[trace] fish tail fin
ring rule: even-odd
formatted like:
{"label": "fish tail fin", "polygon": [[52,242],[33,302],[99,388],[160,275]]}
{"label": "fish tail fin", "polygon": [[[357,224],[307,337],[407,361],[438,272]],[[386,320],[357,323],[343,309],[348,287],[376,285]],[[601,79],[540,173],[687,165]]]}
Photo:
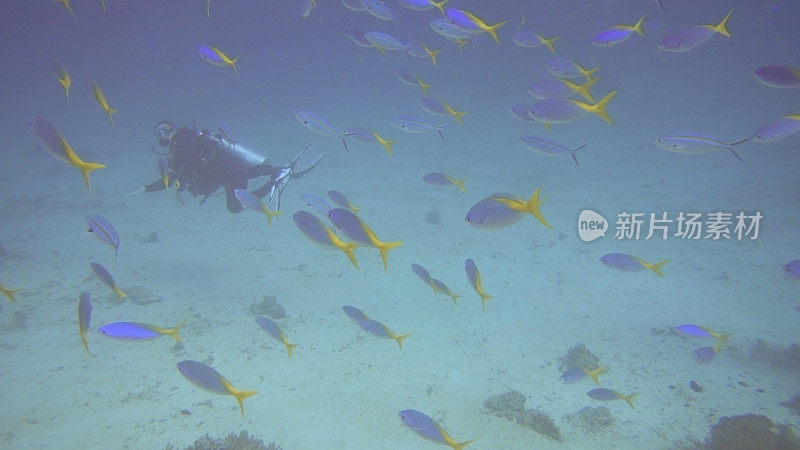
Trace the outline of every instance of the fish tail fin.
{"label": "fish tail fin", "polygon": [[448,295],[453,299],[455,306],[458,306],[458,298],[460,298],[463,296],[453,293],[455,292],[449,292]]}
{"label": "fish tail fin", "polygon": [[741,162],[743,162],[743,160],[739,154],[734,148],[736,146],[743,143],[750,141],[753,137],[748,137],[743,139],[729,143],[727,148],[733,155],[735,157]]}
{"label": "fish tail fin", "polygon": [[454,109],[448,104],[445,103],[444,105],[449,114],[451,114],[455,119],[458,124],[458,125],[462,126],[463,124],[461,117],[470,113],[463,111],[458,111]]}
{"label": "fish tail fin", "polygon": [[392,154],[392,145],[398,141],[395,139],[385,139],[377,133],[373,131],[371,132],[378,141],[385,149],[388,155],[391,156]]}
{"label": "fish tail fin", "polygon": [[607,113],[606,108],[611,99],[616,95],[617,91],[613,91],[608,94],[602,99],[594,105],[593,105],[587,110],[596,114],[605,121],[610,124],[613,124],[613,121]]}
{"label": "fish tail fin", "polygon": [[114,285],[113,288],[114,291],[118,298],[122,299],[127,297],[127,293],[126,295],[118,286]]}
{"label": "fish tail fin", "polygon": [[432,84],[425,83],[418,75],[416,79],[418,85],[420,86],[423,92],[423,96],[427,96],[428,89],[432,87]]}
{"label": "fish tail fin", "polygon": [[454,184],[460,189],[462,193],[466,193],[466,190],[464,184],[469,178],[464,178],[460,180],[458,180],[448,176],[446,176],[449,181],[453,184]]}
{"label": "fish tail fin", "polygon": [[282,213],[281,211],[274,210],[270,210],[268,205],[260,201],[262,210],[264,212],[267,217],[268,222],[268,226],[271,226],[272,223],[275,217],[276,217]]}
{"label": "fish tail fin", "polygon": [[643,14],[643,15],[637,22],[633,27],[632,30],[641,36],[645,36],[645,34],[642,27],[646,14]]}
{"label": "fish tail fin", "polygon": [[648,264],[643,262],[644,266],[650,270],[651,270],[659,276],[664,277],[660,267],[667,263],[671,261],[669,260],[664,260],[659,262],[652,264]]}
{"label": "fish tail fin", "polygon": [[596,100],[590,92],[590,88],[599,80],[599,76],[586,81],[583,85],[577,85],[567,80],[562,80],[568,88],[579,94],[589,101],[594,103]]}
{"label": "fish tail fin", "polygon": [[723,19],[718,25],[712,26],[712,29],[716,32],[721,34],[727,37],[731,37],[731,34],[727,28],[727,24],[728,20],[731,16],[734,9],[731,9]]}
{"label": "fish tail fin", "polygon": [[7,297],[9,301],[13,302],[17,302],[15,295],[15,294],[20,291],[16,289],[7,289],[1,286],[0,284],[0,292],[1,292]]}
{"label": "fish tail fin", "polygon": [[431,50],[426,46],[423,43],[423,47],[435,67],[438,66],[437,62],[436,57],[441,50],[442,49]]}
{"label": "fish tail fin", "polygon": [[401,351],[402,351],[402,341],[409,337],[413,335],[411,334],[397,335],[393,333],[392,332],[391,337],[396,340]]}
{"label": "fish tail fin", "polygon": [[635,408],[632,401],[637,395],[638,397],[638,393],[633,393],[629,395],[626,396],[619,393],[616,394],[620,397],[620,398],[624,400],[630,405],[632,409],[636,409]]}
{"label": "fish tail fin", "polygon": [[231,60],[230,64],[234,71],[237,76],[238,74],[238,69],[236,65],[238,61],[239,57],[239,55]]}
{"label": "fish tail fin", "polygon": [[485,315],[485,307],[486,301],[493,298],[493,296],[482,291],[480,291],[479,293],[478,291],[481,301],[482,311]]}
{"label": "fish tail fin", "polygon": [[165,329],[163,334],[169,335],[171,337],[177,341],[175,342],[182,342],[182,340],[179,334],[179,330],[183,325],[186,321],[188,319],[184,319],[184,320],[174,327],[173,328]]}
{"label": "fish tail fin", "polygon": [[386,273],[388,273],[388,265],[387,252],[391,249],[401,245],[403,242],[398,241],[396,242],[380,242],[376,243],[376,247],[379,249],[384,267]]}
{"label": "fish tail fin", "polygon": [[540,208],[546,199],[545,197],[539,200],[540,188],[537,188],[534,192],[530,198],[528,202],[525,203],[525,211],[528,212],[538,219],[546,228],[552,228],[547,221],[541,213]]}
{"label": "fish tail fin", "polygon": [[732,147],[731,146],[728,150],[732,153],[734,157],[736,157],[740,162],[744,162],[742,158],[736,150]]}
{"label": "fish tail fin", "polygon": [[501,26],[508,22],[506,19],[506,21],[502,21],[493,25],[489,26],[487,25],[485,29],[486,32],[490,34],[495,41],[499,44],[501,43],[497,34],[497,29]]}
{"label": "fish tail fin", "polygon": [[441,14],[445,14],[444,5],[449,1],[447,0],[443,0],[439,2],[436,2],[432,0],[428,0],[430,1],[428,2],[439,10]]}
{"label": "fish tail fin", "polygon": [[457,443],[453,443],[455,444],[451,447],[455,450],[460,450],[476,440],[478,439],[473,439],[468,441]]}
{"label": "fish tail fin", "polygon": [[107,114],[112,125],[112,128],[115,128],[115,123],[113,117],[114,114],[118,113],[118,110],[114,109],[115,108],[108,107],[105,111]]}
{"label": "fish tail fin", "polygon": [[83,346],[87,355],[91,357],[92,355],[89,350],[88,347],[88,342],[85,335],[82,335],[81,337]]}
{"label": "fish tail fin", "polygon": [[435,424],[439,432],[447,445],[449,445],[452,449],[456,450],[460,450],[469,444],[475,441],[477,439],[473,439],[465,442],[456,442],[447,432],[447,431],[438,424]]}
{"label": "fish tail fin", "polygon": [[258,393],[257,391],[253,390],[240,390],[233,388],[227,380],[224,380],[227,382],[224,383],[226,387],[232,395],[236,398],[239,405],[242,416],[244,419],[244,401],[245,399]]}
{"label": "fish tail fin", "polygon": [[291,359],[292,355],[292,352],[294,348],[299,346],[299,344],[294,344],[290,343],[284,339],[284,345],[285,345],[288,357]]}
{"label": "fish tail fin", "polygon": [[381,143],[389,156],[392,156],[392,146],[398,141],[395,139],[391,139],[389,140],[385,140]]}
{"label": "fish tail fin", "polygon": [[729,348],[728,337],[732,335],[732,333],[722,334],[715,333],[711,333],[717,340],[717,341],[714,347],[715,352],[719,352],[723,348]]}
{"label": "fish tail fin", "polygon": [[586,374],[593,379],[596,384],[600,385],[598,378],[599,374],[605,372],[607,368],[603,366],[601,366],[591,371],[584,369],[583,369]]}
{"label": "fish tail fin", "polygon": [[555,41],[561,38],[561,36],[557,36],[552,38],[546,38],[541,35],[537,33],[535,33],[535,34],[542,44],[544,45],[554,54],[556,53],[553,44]]}
{"label": "fish tail fin", "polygon": [[353,264],[356,269],[358,269],[358,267],[354,252],[355,248],[357,248],[358,244],[354,242],[348,242],[343,245],[340,249],[344,252]]}
{"label": "fish tail fin", "polygon": [[593,76],[596,71],[599,70],[600,66],[596,66],[596,67],[589,69],[585,69],[579,65],[577,65],[578,69],[581,73],[586,79],[587,81],[592,79]]}
{"label": "fish tail fin", "polygon": [[446,142],[443,133],[443,129],[448,126],[453,124],[451,123],[447,123],[436,127],[437,129],[437,131],[441,138],[443,142]]}
{"label": "fish tail fin", "polygon": [[585,144],[584,144],[570,151],[570,153],[577,167],[579,164],[575,153],[579,150],[587,146],[588,144],[589,143]]}
{"label": "fish tail fin", "polygon": [[91,162],[84,162],[79,160],[79,163],[75,165],[81,172],[88,190],[91,191],[90,177],[90,173],[95,170],[107,167],[103,164]]}

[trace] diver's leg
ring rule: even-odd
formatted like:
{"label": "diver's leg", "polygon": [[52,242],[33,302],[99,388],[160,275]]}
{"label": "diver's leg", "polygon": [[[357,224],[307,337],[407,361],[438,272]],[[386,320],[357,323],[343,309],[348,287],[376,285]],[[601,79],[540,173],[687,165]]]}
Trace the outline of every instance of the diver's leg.
{"label": "diver's leg", "polygon": [[235,196],[233,187],[229,188],[225,186],[226,194],[226,198],[227,206],[228,210],[232,213],[237,213],[242,212],[243,208],[241,204]]}
{"label": "diver's leg", "polygon": [[269,182],[264,185],[263,186],[258,188],[251,192],[257,197],[257,198],[262,199],[269,191],[273,184],[272,182]]}

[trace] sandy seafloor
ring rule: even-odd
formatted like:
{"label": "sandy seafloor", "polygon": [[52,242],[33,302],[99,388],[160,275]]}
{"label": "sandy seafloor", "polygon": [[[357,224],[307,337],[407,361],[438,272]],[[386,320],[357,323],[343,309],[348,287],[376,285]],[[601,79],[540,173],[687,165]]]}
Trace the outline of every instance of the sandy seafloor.
{"label": "sandy seafloor", "polygon": [[[392,25],[325,1],[303,22],[294,4],[273,9],[255,3],[229,9],[214,3],[211,20],[194,1],[180,18],[109,0],[109,12],[76,0],[74,23],[56,3],[13,12],[17,20],[3,35],[20,41],[42,35],[8,56],[18,64],[5,71],[0,206],[2,210],[0,284],[21,290],[16,304],[3,301],[0,313],[0,446],[6,448],[161,448],[170,443],[184,447],[206,432],[215,437],[243,430],[287,448],[436,448],[402,424],[397,412],[410,407],[431,415],[458,441],[478,438],[469,448],[673,448],[690,437],[702,441],[720,417],[755,412],[800,432],[798,416],[779,404],[798,392],[798,363],[752,352],[758,340],[784,349],[798,342],[799,284],[780,269],[798,256],[800,136],[765,145],[748,143],[738,147],[745,163],[721,152],[698,156],[671,154],[650,145],[655,136],[680,132],[706,132],[731,141],[749,136],[760,124],[797,111],[798,90],[773,90],[757,83],[750,73],[760,64],[797,64],[796,6],[781,1],[765,6],[739,2],[730,24],[734,38],[715,37],[690,53],[675,56],[654,49],[671,26],[718,21],[730,5],[705,2],[699,11],[678,0],[662,15],[651,4],[542,5],[540,10],[506,1],[493,7],[465,1],[453,6],[478,11],[490,21],[513,16],[500,47],[484,35],[462,54],[425,28],[434,13],[409,12],[401,21],[443,50],[440,65],[355,47],[343,33],[354,27],[392,32]],[[287,161],[310,142],[306,160],[327,151],[318,169],[287,187],[282,214],[271,228],[253,211],[229,215],[220,196],[202,205],[184,192],[185,205],[163,192],[125,197],[158,176],[151,126],[161,119],[213,128],[223,119],[243,142],[277,161]],[[565,36],[558,54],[601,67],[594,95],[619,89],[609,108],[614,127],[594,117],[554,127],[550,137],[573,147],[588,142],[576,168],[569,158],[546,158],[522,147],[520,136],[545,134],[542,128],[513,120],[506,109],[513,103],[532,102],[525,89],[534,80],[546,77],[547,50],[516,48],[508,38],[524,12],[533,30]],[[659,240],[580,242],[576,230],[577,214],[586,207],[612,218],[619,212],[760,212],[764,217],[757,241]],[[322,195],[331,188],[346,193],[381,239],[405,242],[390,252],[387,275],[375,249],[357,249],[358,271],[337,251],[325,251],[301,237],[290,216],[304,206],[300,193]],[[577,343],[584,343],[609,369],[600,382],[623,393],[638,392],[633,410],[621,401],[606,403],[617,422],[601,434],[587,435],[563,417],[597,403],[585,396],[593,382],[561,385],[558,358]],[[435,86],[430,93],[469,112],[463,125],[445,128],[446,144],[435,135],[405,135],[387,123],[398,114],[415,114],[435,120],[417,107],[419,91],[398,82],[391,73],[397,65],[408,65]],[[552,230],[529,217],[506,229],[483,232],[463,224],[468,207],[493,192],[511,192],[527,198],[539,185],[547,199],[542,208]],[[117,342],[90,331],[88,358],[79,340],[76,307],[81,291],[93,298],[92,328],[122,320],[172,326],[187,318],[180,347],[168,337],[150,342]],[[109,165],[92,174],[93,191],[88,194],[77,171],[44,153],[26,123],[35,114],[52,121],[85,159]],[[341,127],[366,126],[398,140],[393,155],[351,141],[347,153],[338,140],[310,133],[291,116],[298,108],[319,112]],[[484,410],[486,398],[513,389],[527,396],[526,407],[545,411],[561,429],[561,443]],[[204,392],[182,378],[175,365],[186,358],[209,363],[239,388],[260,391],[245,401],[244,421],[233,398]],[[666,331],[680,323],[694,323],[732,334],[731,345],[705,366],[692,359],[692,350],[714,341],[684,339]],[[292,357],[256,326],[249,307],[273,295],[289,315],[277,321],[297,347]],[[647,11],[648,35],[608,49],[588,46],[588,36],[602,27],[632,20]],[[140,285],[164,300],[149,305],[119,300],[90,273],[89,260],[108,266],[123,290]],[[608,252],[628,252],[650,261],[669,259],[662,279],[650,272],[624,273],[605,267],[597,258]],[[400,333],[413,333],[400,351],[394,342],[367,335],[340,310],[349,303]],[[201,62],[192,48],[206,42],[239,49],[241,76]],[[85,214],[101,214],[115,225],[121,240],[119,256],[85,231]],[[434,295],[409,268],[418,262],[462,296],[457,308],[448,297]],[[96,77],[118,112],[114,130],[93,103],[84,84]],[[75,81],[69,110],[46,64],[56,58],[72,69]],[[490,295],[485,315],[463,272],[465,259],[474,258]],[[468,178],[467,193],[423,183],[421,176],[433,170]],[[94,38],[84,48],[71,41],[77,35]],[[432,209],[441,212],[440,224],[425,221]],[[688,389],[692,379],[705,388],[701,394]],[[120,50],[123,39],[131,40],[130,53]],[[283,24],[270,32],[262,22]]]}

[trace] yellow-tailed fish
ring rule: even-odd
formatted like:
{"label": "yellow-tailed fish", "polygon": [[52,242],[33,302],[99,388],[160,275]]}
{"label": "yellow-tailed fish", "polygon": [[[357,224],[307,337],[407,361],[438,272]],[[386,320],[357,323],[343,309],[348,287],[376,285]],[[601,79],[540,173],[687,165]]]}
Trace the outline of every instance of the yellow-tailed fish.
{"label": "yellow-tailed fish", "polygon": [[115,125],[112,115],[117,113],[118,111],[110,106],[107,101],[102,91],[96,82],[92,81],[93,87],[93,94],[96,101],[103,111],[107,114],[113,128]]}
{"label": "yellow-tailed fish", "polygon": [[635,25],[616,25],[609,29],[604,30],[598,33],[591,39],[591,43],[596,46],[613,46],[626,40],[634,33],[644,36],[642,25],[646,15],[643,15],[637,22]]}
{"label": "yellow-tailed fish", "polygon": [[113,277],[106,268],[99,263],[95,262],[90,262],[90,265],[93,272],[101,281],[114,291],[118,298],[124,298],[128,296],[118,287]]}
{"label": "yellow-tailed fish", "polygon": [[204,60],[210,64],[221,67],[228,66],[232,67],[236,75],[238,75],[238,70],[236,64],[239,58],[238,56],[232,59],[227,56],[224,52],[212,46],[199,46],[197,50],[199,54]]}
{"label": "yellow-tailed fish", "polygon": [[79,331],[82,342],[87,355],[92,356],[88,348],[88,341],[86,336],[90,325],[92,308],[91,300],[88,293],[82,293],[79,302],[78,307]]}
{"label": "yellow-tailed fish", "polygon": [[351,210],[343,208],[333,208],[328,213],[328,217],[332,223],[350,239],[361,245],[373,247],[377,248],[381,255],[385,271],[388,273],[388,265],[387,254],[388,250],[400,246],[403,242],[383,242],[379,240],[373,230],[362,220],[357,216]]}
{"label": "yellow-tailed fish", "polygon": [[568,79],[583,77],[588,81],[592,79],[593,75],[599,68],[599,66],[590,69],[586,69],[577,63],[567,58],[554,58],[546,63],[546,67],[549,72],[555,76],[561,78],[570,78]]}
{"label": "yellow-tailed fish", "polygon": [[398,141],[395,139],[385,139],[375,131],[371,131],[375,138],[385,149],[388,155],[391,156],[392,154],[392,145]]}
{"label": "yellow-tailed fish", "polygon": [[519,198],[510,198],[501,196],[491,197],[496,201],[503,204],[510,209],[515,211],[532,214],[535,217],[547,228],[552,228],[542,214],[540,208],[546,199],[546,197],[539,199],[540,189],[538,186],[528,201],[525,201]]}
{"label": "yellow-tailed fish", "polygon": [[329,190],[327,193],[328,197],[339,207],[348,209],[355,214],[357,214],[360,208],[352,204],[346,196],[340,192],[335,190]]}
{"label": "yellow-tailed fish", "polygon": [[624,400],[628,403],[631,408],[635,408],[632,401],[639,393],[634,393],[629,395],[625,395],[617,391],[606,388],[596,388],[591,390],[587,394],[587,396],[595,400],[603,401]]}
{"label": "yellow-tailed fish", "polygon": [[664,277],[660,267],[671,261],[669,260],[665,260],[655,263],[649,263],[641,259],[625,253],[608,253],[599,258],[600,261],[609,266],[622,271],[633,271],[650,270],[660,277]]}
{"label": "yellow-tailed fish", "polygon": [[357,270],[358,268],[354,252],[358,245],[356,242],[344,242],[318,218],[312,214],[305,211],[297,211],[293,216],[294,222],[303,235],[316,244],[324,248],[333,249],[338,249],[345,253]]}
{"label": "yellow-tailed fish", "polygon": [[100,163],[88,162],[83,161],[74,151],[63,137],[59,135],[60,142],[66,157],[69,163],[80,170],[82,174],[88,190],[91,191],[91,187],[89,175],[94,170],[105,168],[106,166]]}
{"label": "yellow-tailed fish", "polygon": [[67,106],[69,106],[69,92],[71,85],[71,78],[69,74],[62,65],[59,70],[57,80],[64,90],[66,99]]}
{"label": "yellow-tailed fish", "polygon": [[269,205],[260,200],[257,196],[245,189],[234,189],[234,196],[240,203],[242,207],[263,213],[267,216],[268,226],[271,226],[274,218],[281,214],[281,212],[269,209]]}
{"label": "yellow-tailed fish", "polygon": [[731,9],[718,25],[698,25],[681,28],[672,32],[661,41],[658,47],[660,50],[668,52],[684,52],[692,49],[706,42],[717,33],[730,38],[731,34],[727,28],[727,23],[734,9]]}
{"label": "yellow-tailed fish", "polygon": [[399,411],[399,414],[404,423],[416,433],[425,438],[437,444],[449,446],[455,450],[461,450],[476,439],[463,442],[456,442],[441,425],[437,423],[429,416],[419,411],[411,409]]}
{"label": "yellow-tailed fish", "polygon": [[448,9],[445,13],[445,15],[450,22],[457,27],[473,33],[482,31],[489,33],[494,40],[499,44],[501,43],[497,34],[497,29],[501,26],[508,22],[506,21],[502,21],[493,25],[489,25],[482,19],[469,11],[453,9]]}
{"label": "yellow-tailed fish", "polygon": [[250,396],[257,394],[257,391],[251,390],[241,390],[237,389],[223,376],[213,368],[205,364],[191,360],[185,360],[178,363],[177,367],[182,375],[190,382],[204,390],[221,395],[231,395],[235,397],[241,410],[242,418],[244,418],[244,406],[243,401]]}
{"label": "yellow-tailed fish", "polygon": [[423,43],[417,41],[413,41],[405,44],[405,48],[409,56],[420,58],[430,58],[434,66],[438,65],[436,57],[441,50],[432,50]]}
{"label": "yellow-tailed fish", "polygon": [[284,333],[278,325],[268,318],[263,316],[256,317],[256,322],[262,330],[263,330],[275,339],[283,343],[286,349],[287,355],[291,360],[293,349],[299,345],[295,344],[289,342]]}
{"label": "yellow-tailed fish", "polygon": [[545,46],[555,55],[555,51],[553,43],[562,37],[558,36],[551,38],[546,38],[540,34],[529,30],[520,29],[515,32],[514,33],[511,38],[514,43],[521,47],[533,48]]}
{"label": "yellow-tailed fish", "polygon": [[435,278],[431,278],[431,284],[433,285],[435,293],[442,293],[451,297],[454,302],[456,306],[458,306],[457,299],[463,296],[455,293],[441,281]]}
{"label": "yellow-tailed fish", "polygon": [[464,178],[459,180],[448,175],[443,173],[437,172],[432,172],[423,176],[422,179],[428,183],[440,186],[447,185],[454,185],[458,187],[462,192],[466,193],[466,190],[464,184],[469,178]]}
{"label": "yellow-tailed fish", "polygon": [[402,346],[403,340],[411,336],[411,334],[407,334],[399,335],[395,333],[385,325],[373,319],[363,318],[365,319],[358,320],[358,325],[366,331],[378,337],[394,339],[397,343],[402,352]]}
{"label": "yellow-tailed fish", "polygon": [[465,262],[465,270],[468,280],[480,297],[482,306],[482,310],[485,314],[485,305],[486,301],[493,298],[493,296],[484,292],[481,276],[476,265],[472,259],[467,259]]}
{"label": "yellow-tailed fish", "polygon": [[347,130],[347,137],[353,140],[367,145],[378,144],[382,145],[388,155],[392,157],[392,146],[398,140],[394,139],[386,139],[375,131],[362,127],[354,127]]}
{"label": "yellow-tailed fish", "polygon": [[169,336],[175,339],[176,343],[180,343],[182,340],[179,334],[179,330],[187,320],[184,320],[176,326],[171,328],[167,328],[149,324],[133,322],[116,322],[105,325],[97,330],[106,337],[123,340],[153,340],[158,339],[164,336]]}
{"label": "yellow-tailed fish", "polygon": [[423,97],[427,96],[428,89],[432,87],[432,84],[427,83],[422,80],[418,75],[407,70],[402,68],[396,68],[394,71],[395,76],[401,81],[406,84],[412,86],[421,88],[423,92]]}

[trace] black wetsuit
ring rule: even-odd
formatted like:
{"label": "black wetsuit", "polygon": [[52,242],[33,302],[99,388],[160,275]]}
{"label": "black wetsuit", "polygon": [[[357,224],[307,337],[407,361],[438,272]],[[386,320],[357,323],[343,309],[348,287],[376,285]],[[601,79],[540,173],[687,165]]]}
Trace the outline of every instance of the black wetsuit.
{"label": "black wetsuit", "polygon": [[[262,176],[270,177],[266,184],[252,192],[259,198],[263,198],[270,190],[281,167],[273,166],[265,161],[255,164],[231,149],[236,145],[225,142],[218,136],[205,131],[199,132],[187,126],[176,131],[169,141],[170,155],[167,161],[170,172],[167,186],[178,182],[178,190],[187,190],[194,196],[202,196],[201,204],[221,187],[225,189],[228,210],[234,213],[242,212],[243,207],[234,194],[234,189],[247,189],[248,180]],[[160,179],[144,187],[146,193],[165,189],[164,180]]]}

